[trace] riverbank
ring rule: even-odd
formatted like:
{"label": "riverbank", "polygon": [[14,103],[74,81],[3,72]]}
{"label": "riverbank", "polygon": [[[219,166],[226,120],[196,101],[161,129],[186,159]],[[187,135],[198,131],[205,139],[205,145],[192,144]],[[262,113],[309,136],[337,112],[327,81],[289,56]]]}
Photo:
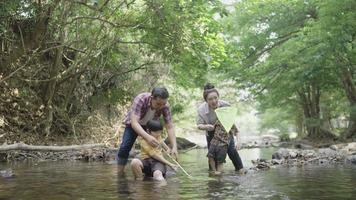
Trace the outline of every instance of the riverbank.
{"label": "riverbank", "polygon": [[254,167],[250,168],[253,170],[263,170],[278,166],[301,166],[313,164],[316,165],[344,164],[356,165],[356,142],[349,143],[334,144],[328,147],[324,148],[313,148],[303,149],[279,148],[272,156],[271,160],[267,160],[263,159],[252,160]]}
{"label": "riverbank", "polygon": [[[22,143],[16,143],[18,144],[6,145],[0,145],[0,162],[22,161],[26,160],[45,161],[77,160],[86,161],[107,161],[114,160],[117,152],[118,148],[109,146],[103,143],[95,144],[72,145],[66,146],[43,146],[29,145]],[[177,137],[177,148],[181,151],[196,147],[197,145],[183,138]],[[131,152],[131,156],[138,154],[139,150],[139,145],[135,145]],[[165,142],[168,144],[168,141]]]}

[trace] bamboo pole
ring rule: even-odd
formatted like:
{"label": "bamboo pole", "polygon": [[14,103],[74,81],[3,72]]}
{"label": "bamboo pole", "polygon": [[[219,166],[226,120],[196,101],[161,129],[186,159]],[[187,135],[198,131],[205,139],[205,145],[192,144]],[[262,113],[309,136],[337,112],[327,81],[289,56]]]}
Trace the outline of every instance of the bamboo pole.
{"label": "bamboo pole", "polygon": [[[163,148],[164,154],[165,152],[167,156],[172,160],[173,160],[173,162],[186,174],[189,178],[193,178],[179,163],[162,147],[162,143],[161,145],[162,150]],[[165,142],[161,142],[163,143]]]}

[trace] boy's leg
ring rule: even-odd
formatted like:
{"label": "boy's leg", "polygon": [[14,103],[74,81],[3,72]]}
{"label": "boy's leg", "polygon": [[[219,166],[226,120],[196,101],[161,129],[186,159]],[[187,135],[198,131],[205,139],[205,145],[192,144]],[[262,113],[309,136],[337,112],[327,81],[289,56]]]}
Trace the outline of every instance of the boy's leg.
{"label": "boy's leg", "polygon": [[228,146],[226,145],[224,146],[217,146],[216,151],[216,160],[215,158],[216,166],[216,174],[220,174],[223,170],[223,163],[227,162],[226,161],[226,158]]}
{"label": "boy's leg", "polygon": [[215,145],[210,145],[210,148],[208,150],[208,156],[207,154],[208,158],[209,166],[209,171],[216,171],[216,157],[217,153],[216,155],[217,146]]}
{"label": "boy's leg", "polygon": [[162,172],[159,170],[155,170],[153,173],[153,179],[157,181],[162,181],[166,179],[164,178]]}
{"label": "boy's leg", "polygon": [[136,158],[131,161],[131,167],[133,174],[135,178],[135,179],[140,180],[144,179],[143,178],[143,174],[142,171],[143,167],[143,163],[138,159]]}
{"label": "boy's leg", "polygon": [[233,138],[231,138],[228,146],[227,153],[234,166],[236,171],[237,171],[243,168],[243,164],[241,159],[235,147],[235,143]]}
{"label": "boy's leg", "polygon": [[209,171],[217,171],[215,159],[213,157],[209,157],[209,166],[210,168],[208,169],[212,169]]}
{"label": "boy's leg", "polygon": [[167,169],[166,165],[154,159],[152,159],[152,165],[153,179],[159,181],[165,180],[164,176],[165,176]]}
{"label": "boy's leg", "polygon": [[223,163],[217,163],[216,171],[221,173],[223,170]]}
{"label": "boy's leg", "polygon": [[[210,148],[210,144],[212,139],[214,135],[214,131],[208,131],[206,137],[208,150]],[[209,171],[213,170],[212,169],[210,165],[210,161],[208,160]]]}
{"label": "boy's leg", "polygon": [[137,135],[131,127],[126,127],[124,131],[123,137],[122,140],[118,153],[117,164],[118,162],[118,170],[119,172],[123,172],[124,170],[124,168],[127,163],[129,155],[129,153],[137,137]]}

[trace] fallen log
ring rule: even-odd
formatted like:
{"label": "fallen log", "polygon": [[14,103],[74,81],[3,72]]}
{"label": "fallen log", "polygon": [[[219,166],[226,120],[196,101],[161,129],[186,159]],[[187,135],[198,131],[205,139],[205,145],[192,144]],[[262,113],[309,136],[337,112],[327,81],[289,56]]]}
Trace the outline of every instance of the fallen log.
{"label": "fallen log", "polygon": [[88,149],[102,147],[106,147],[106,145],[101,143],[91,144],[76,145],[64,146],[39,146],[29,145],[22,143],[14,143],[16,144],[6,145],[1,145],[0,147],[0,151],[20,150],[39,151],[60,151],[79,150]]}

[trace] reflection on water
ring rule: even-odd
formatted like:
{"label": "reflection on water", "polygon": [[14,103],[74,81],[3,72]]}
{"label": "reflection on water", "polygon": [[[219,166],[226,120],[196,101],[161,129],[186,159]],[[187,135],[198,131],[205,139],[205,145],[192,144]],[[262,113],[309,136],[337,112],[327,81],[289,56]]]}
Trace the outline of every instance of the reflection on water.
{"label": "reflection on water", "polygon": [[[126,175],[117,175],[116,164],[99,163],[61,162],[23,163],[8,164],[0,163],[0,169],[11,168],[15,171],[17,177],[5,179],[0,177],[0,199],[78,199],[82,200],[89,199],[185,199],[354,199],[356,195],[356,167],[350,166],[313,166],[277,168],[262,172],[251,172],[242,176],[234,172],[232,163],[228,159],[225,168],[225,173],[221,176],[209,176],[205,149],[196,149],[180,155],[183,167],[195,178],[189,179],[181,171],[174,175],[172,171],[167,174],[167,184],[161,184],[152,180],[140,181],[134,181],[132,174],[128,169]],[[239,151],[246,167],[252,166],[250,160],[260,158],[270,158],[273,149],[250,149]]]}

